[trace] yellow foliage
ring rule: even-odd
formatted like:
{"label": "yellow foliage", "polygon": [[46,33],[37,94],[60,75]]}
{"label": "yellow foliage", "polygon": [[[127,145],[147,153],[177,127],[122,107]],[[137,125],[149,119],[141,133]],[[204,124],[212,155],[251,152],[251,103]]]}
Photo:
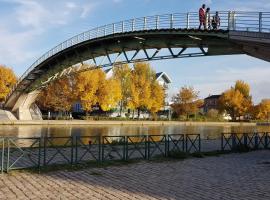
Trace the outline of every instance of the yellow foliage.
{"label": "yellow foliage", "polygon": [[76,78],[76,82],[75,86],[76,94],[84,110],[88,112],[92,110],[92,106],[99,104],[103,111],[107,111],[115,107],[122,97],[121,92],[121,87],[119,81],[115,79],[106,80],[106,76],[103,70],[99,69],[94,69],[96,70],[92,70],[80,73]]}
{"label": "yellow foliage", "polygon": [[269,119],[270,115],[270,100],[268,99],[264,99],[266,100],[262,100],[259,105],[255,106],[254,109],[255,118],[258,119],[264,120]]}
{"label": "yellow foliage", "polygon": [[151,84],[155,79],[155,72],[153,71],[148,63],[135,63],[134,65],[134,69],[132,72],[131,81],[132,79],[131,88],[131,97],[128,103],[128,107],[132,109],[138,108],[146,108],[150,107],[151,103]]}
{"label": "yellow foliage", "polygon": [[197,112],[202,103],[198,99],[198,93],[200,92],[195,91],[193,87],[189,87],[185,86],[186,87],[182,87],[177,95],[173,97],[174,104],[172,106],[173,110],[178,114],[178,116],[182,115],[186,115],[187,119],[189,116],[189,115],[194,114]]}
{"label": "yellow foliage", "polygon": [[151,85],[151,103],[149,107],[148,105],[148,109],[149,109],[151,113],[155,113],[162,109],[164,107],[164,103],[165,95],[164,89],[163,87],[159,85],[157,81],[154,81]]}
{"label": "yellow foliage", "polygon": [[99,101],[98,101],[100,106],[103,111],[107,111],[117,106],[118,102],[120,101],[122,97],[121,90],[121,86],[119,81],[115,79],[110,79],[108,80],[104,80],[104,81],[100,86],[99,93],[98,95]]}
{"label": "yellow foliage", "polygon": [[75,97],[73,94],[73,89],[71,80],[67,78],[63,78],[55,81],[48,85],[48,87],[42,91],[38,98],[37,103],[42,109],[45,109],[55,111],[70,111],[72,107],[72,103],[75,101]]}
{"label": "yellow foliage", "polygon": [[233,87],[229,90],[225,91],[221,97],[219,102],[221,110],[227,112],[232,118],[235,121],[237,117],[246,116],[244,115],[248,114],[251,108],[252,104],[252,98],[250,95],[250,86],[246,83],[243,81],[239,80],[235,82],[235,87]]}
{"label": "yellow foliage", "polygon": [[99,87],[104,80],[105,80],[105,76],[104,72],[100,69],[96,69],[94,70],[86,71],[81,73],[76,76],[75,87],[76,95],[82,106],[84,110],[88,112],[92,110],[92,106],[97,104],[98,100],[97,92],[98,92]]}
{"label": "yellow foliage", "polygon": [[16,82],[17,80],[15,75],[12,69],[4,66],[0,65],[0,102],[3,102],[10,91],[12,87]]}

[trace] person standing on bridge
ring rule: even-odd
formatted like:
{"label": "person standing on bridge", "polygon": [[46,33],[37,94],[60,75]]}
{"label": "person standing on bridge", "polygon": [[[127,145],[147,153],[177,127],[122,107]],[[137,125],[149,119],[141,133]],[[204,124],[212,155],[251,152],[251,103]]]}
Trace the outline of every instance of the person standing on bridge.
{"label": "person standing on bridge", "polygon": [[210,30],[211,28],[211,18],[210,13],[210,9],[209,6],[206,10],[205,17],[205,30]]}
{"label": "person standing on bridge", "polygon": [[205,25],[205,4],[203,4],[201,8],[199,10],[199,20],[200,22],[199,29],[201,29],[201,27],[203,24],[204,30],[206,26]]}
{"label": "person standing on bridge", "polygon": [[213,17],[212,22],[212,27],[214,30],[218,30],[220,26],[220,19],[219,14],[217,11],[216,13]]}

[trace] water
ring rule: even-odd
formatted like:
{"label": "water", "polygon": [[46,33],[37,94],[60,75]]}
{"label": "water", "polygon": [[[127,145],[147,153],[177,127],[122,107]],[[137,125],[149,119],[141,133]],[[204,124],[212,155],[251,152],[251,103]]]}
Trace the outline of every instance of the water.
{"label": "water", "polygon": [[179,125],[48,125],[6,125],[0,125],[0,135],[3,136],[31,137],[50,136],[54,137],[78,135],[85,136],[107,135],[110,136],[135,135],[148,135],[179,134],[200,134],[202,139],[218,139],[221,133],[238,132],[236,133],[251,132],[270,132],[270,126],[257,126],[253,125],[243,126],[231,126],[230,124],[226,125],[227,124],[216,126],[218,125],[184,125]]}

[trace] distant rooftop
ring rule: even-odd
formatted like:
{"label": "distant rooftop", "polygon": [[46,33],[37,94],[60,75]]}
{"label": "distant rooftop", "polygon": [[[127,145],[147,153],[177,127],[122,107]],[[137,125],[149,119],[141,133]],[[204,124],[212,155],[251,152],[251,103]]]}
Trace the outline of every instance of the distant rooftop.
{"label": "distant rooftop", "polygon": [[220,98],[221,95],[211,95],[206,98],[205,97],[205,101],[207,99],[216,99]]}

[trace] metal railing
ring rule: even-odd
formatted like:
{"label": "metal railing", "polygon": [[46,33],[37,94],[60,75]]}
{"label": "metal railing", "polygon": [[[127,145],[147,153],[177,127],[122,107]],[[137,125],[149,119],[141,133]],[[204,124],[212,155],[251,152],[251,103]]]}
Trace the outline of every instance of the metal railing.
{"label": "metal railing", "polygon": [[259,133],[223,133],[222,135],[221,144],[221,148],[224,152],[224,150],[235,151],[247,150],[260,149],[266,149],[270,148],[270,133],[266,133],[262,132],[263,133],[257,132]]}
{"label": "metal railing", "polygon": [[103,163],[109,161],[124,161],[142,159],[153,159],[163,157],[173,157],[178,154],[190,154],[197,153],[231,151],[231,152],[246,151],[261,149],[270,149],[270,133],[224,133],[220,135],[222,136],[215,139],[201,139],[200,134],[177,134],[163,135],[109,136],[81,136],[59,137],[43,137],[31,138],[9,137],[0,137],[0,155],[1,161],[0,165],[1,173],[16,169],[31,168],[41,169],[45,167],[59,165],[69,165],[73,166],[88,163]]}
{"label": "metal railing", "polygon": [[[110,35],[129,32],[165,29],[198,29],[199,23],[199,17],[197,12],[190,12],[188,13],[179,13],[169,14],[150,16],[138,18],[131,19],[110,24],[95,28],[77,35],[61,43],[50,50],[43,55],[34,62],[24,73],[18,80],[8,96],[9,97],[15,89],[20,82],[27,77],[30,72],[36,67],[47,59],[68,48],[86,41],[104,37]],[[227,11],[220,11],[219,14],[221,23],[219,29],[224,30],[249,31],[262,32],[270,32],[270,12],[249,12]],[[216,12],[211,12],[212,17]]]}
{"label": "metal railing", "polygon": [[[201,137],[197,135],[193,135],[174,134],[172,135],[150,135],[128,136],[81,136],[59,137],[43,137],[31,138],[9,137],[0,137],[1,153],[1,162],[0,166],[2,172],[16,169],[33,168],[38,168],[55,165],[59,165],[63,164],[74,165],[92,162],[100,163],[110,161],[141,159],[151,159],[157,156],[167,157],[170,151],[186,152],[185,146],[186,138],[191,138],[192,136],[196,136],[197,139]],[[186,153],[198,152],[200,148],[195,142],[191,145],[194,148],[191,152],[190,148]]]}

